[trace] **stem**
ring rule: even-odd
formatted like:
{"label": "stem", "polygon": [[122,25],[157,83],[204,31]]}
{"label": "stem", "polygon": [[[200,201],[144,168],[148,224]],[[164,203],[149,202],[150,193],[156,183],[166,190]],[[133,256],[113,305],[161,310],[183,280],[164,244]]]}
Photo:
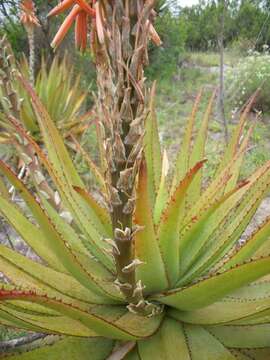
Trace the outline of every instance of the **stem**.
{"label": "stem", "polygon": [[28,37],[29,49],[29,79],[32,86],[34,86],[35,82],[35,46],[34,31],[34,27],[30,25],[26,25],[26,29]]}
{"label": "stem", "polygon": [[220,51],[220,75],[219,88],[218,105],[220,117],[224,127],[224,137],[225,143],[227,146],[229,137],[228,131],[228,127],[225,114],[224,101],[224,31],[225,15],[226,5],[225,0],[222,0],[220,5],[221,7],[221,14],[220,21],[221,25],[220,30],[219,39],[218,39]]}
{"label": "stem", "polygon": [[105,0],[100,0],[96,8],[95,38],[93,47],[96,61],[98,89],[97,107],[100,132],[103,133],[103,139],[107,167],[105,175],[108,189],[110,196],[109,205],[114,233],[114,242],[113,255],[115,260],[117,272],[117,284],[131,306],[130,310],[138,313],[149,314],[153,309],[148,302],[144,300],[140,283],[136,283],[136,268],[140,263],[139,259],[134,259],[134,229],[132,225],[132,219],[134,207],[134,186],[142,154],[142,139],[144,132],[144,123],[148,109],[144,79],[144,67],[147,63],[148,57],[149,26],[151,19],[154,0],[119,0],[115,1]]}
{"label": "stem", "polygon": [[37,340],[45,338],[45,337],[49,335],[46,334],[36,333],[32,334],[25,336],[14,339],[0,342],[0,352],[3,353],[11,350],[15,350],[18,347],[28,345],[32,343]]}

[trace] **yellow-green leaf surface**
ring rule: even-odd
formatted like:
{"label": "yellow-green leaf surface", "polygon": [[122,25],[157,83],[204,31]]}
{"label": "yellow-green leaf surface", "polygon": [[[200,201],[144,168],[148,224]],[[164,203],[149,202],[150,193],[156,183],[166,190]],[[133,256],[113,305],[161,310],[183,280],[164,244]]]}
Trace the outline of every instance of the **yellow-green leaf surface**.
{"label": "yellow-green leaf surface", "polygon": [[100,296],[84,287],[71,276],[54,270],[48,267],[33,261],[22,255],[0,244],[0,265],[3,272],[15,285],[25,288],[25,287],[38,290],[51,295],[61,297],[61,295],[70,300],[75,299],[88,303],[111,303],[113,300]]}
{"label": "yellow-green leaf surface", "polygon": [[12,184],[20,191],[20,194],[25,201],[35,217],[35,218],[44,234],[44,239],[46,239],[46,246],[57,256],[59,263],[63,265],[67,271],[71,273],[76,279],[86,287],[95,291],[100,294],[104,293],[104,289],[101,288],[98,282],[79,262],[75,255],[67,245],[64,240],[58,232],[53,224],[47,216],[36,200],[23,184],[9,168],[4,163],[0,161],[0,171],[4,173]]}
{"label": "yellow-green leaf surface", "polygon": [[154,298],[165,304],[170,305],[180,310],[194,310],[209,305],[214,302],[219,300],[224,296],[245,285],[269,273],[270,271],[270,257],[265,257],[265,258],[241,265],[220,274],[214,275],[205,280],[202,280],[195,284],[182,288],[172,290],[159,296],[155,296]]}
{"label": "yellow-green leaf surface", "polygon": [[249,102],[245,108],[234,131],[232,135],[229,143],[224,152],[222,159],[218,168],[217,173],[218,174],[229,164],[231,160],[237,152],[241,141],[241,136],[242,138],[244,128],[248,119],[247,115],[250,111],[254,103],[254,101],[258,95],[258,91],[256,91],[250,99]]}
{"label": "yellow-green leaf surface", "polygon": [[[195,218],[193,224],[188,224],[182,233],[180,233],[180,240],[179,238],[180,246],[179,250],[180,252],[180,275],[183,275],[196,259],[199,255],[201,250],[206,245],[209,238],[209,231],[211,235],[213,221],[218,221],[219,219],[214,215],[222,206],[222,205],[226,206],[227,199],[230,202],[231,197],[241,191],[241,189],[247,185],[246,182],[239,184],[235,189],[226,194],[202,213],[202,215]],[[240,196],[236,196],[234,200],[235,206],[241,196],[240,192]],[[224,207],[223,209],[224,213],[226,214]]]}
{"label": "yellow-green leaf surface", "polygon": [[135,234],[135,256],[145,263],[139,266],[136,272],[137,279],[142,281],[147,293],[155,291],[159,291],[168,287],[168,281],[164,262],[155,230],[153,220],[152,209],[147,184],[147,175],[148,175],[145,161],[143,160],[140,168],[137,189],[137,197],[134,218],[134,223],[142,228]]}
{"label": "yellow-green leaf surface", "polygon": [[192,138],[195,119],[198,109],[202,95],[202,89],[198,94],[194,103],[192,111],[188,119],[181,146],[177,156],[172,184],[172,192],[177,185],[184,177],[190,168],[189,163],[190,156],[192,149]]}
{"label": "yellow-green leaf surface", "polygon": [[66,271],[56,255],[47,244],[48,242],[45,234],[36,226],[29,221],[15,205],[1,197],[0,198],[0,210],[1,214],[14,228],[17,232],[30,247],[44,260],[54,269],[62,271]]}
{"label": "yellow-green leaf surface", "polygon": [[183,215],[181,211],[184,202],[185,196],[189,187],[197,173],[203,165],[204,161],[201,161],[194,166],[187,174],[183,180],[179,183],[169,201],[165,209],[162,214],[160,223],[157,230],[159,242],[166,268],[168,278],[171,286],[177,281],[179,273],[179,235],[181,216]]}
{"label": "yellow-green leaf surface", "polygon": [[233,348],[264,348],[270,345],[270,324],[263,324],[259,325],[234,326],[230,325],[224,326],[217,326],[207,327],[207,330],[211,333],[223,344],[228,347]]}
{"label": "yellow-green leaf surface", "polygon": [[150,194],[152,206],[154,206],[155,200],[159,187],[161,175],[162,167],[162,162],[161,149],[159,137],[157,121],[156,114],[154,106],[155,84],[154,85],[151,92],[150,107],[150,111],[149,115],[146,120],[144,142],[144,151],[147,165],[149,194]]}
{"label": "yellow-green leaf surface", "polygon": [[174,309],[170,309],[169,312],[170,316],[184,322],[195,324],[209,325],[210,324],[230,324],[243,325],[263,323],[267,323],[270,319],[269,315],[270,313],[270,286],[269,275],[259,280],[243,287],[237,290],[208,306],[189,311],[181,311]]}
{"label": "yellow-green leaf surface", "polygon": [[[84,337],[97,337],[98,335],[93,331],[79,322],[74,319],[67,317],[59,315],[59,314],[54,316],[50,315],[38,314],[31,311],[27,311],[23,308],[18,308],[11,306],[14,304],[9,304],[7,305],[0,305],[0,309],[6,314],[11,315],[14,319],[23,321],[27,325],[26,327],[22,325],[20,327],[26,330],[38,331],[40,332],[64,335]],[[13,326],[16,326],[16,320],[13,324]]]}
{"label": "yellow-green leaf surface", "polygon": [[[266,246],[270,247],[270,218],[267,218],[263,224],[248,238],[243,246],[236,253],[230,260],[226,262],[224,266],[222,266],[222,270],[226,270],[235,265],[243,263],[246,260],[252,257],[261,246],[267,241],[267,242]],[[261,254],[266,254],[266,252],[265,252]]]}
{"label": "yellow-green leaf surface", "polygon": [[[205,209],[201,214],[193,217],[197,220],[195,221],[182,230],[180,241],[180,252],[182,247],[187,252],[182,255],[186,263],[191,263],[191,256],[195,257],[195,261],[186,272],[185,276],[181,276],[178,285],[184,284],[205,273],[226,254],[240,237],[253,216],[266,193],[270,182],[270,170],[268,162],[247,179],[245,186],[233,194],[233,190],[226,194],[225,197],[232,193],[227,200],[215,209],[215,205],[213,205],[214,212],[209,216],[206,215],[209,210]],[[185,249],[184,245],[187,238],[189,238],[189,248]],[[199,216],[206,216],[206,221],[198,220]],[[193,234],[197,227],[199,229],[196,236]],[[181,273],[187,269],[183,268]],[[218,200],[218,203],[222,200]]]}
{"label": "yellow-green leaf surface", "polygon": [[[189,162],[189,168],[195,167],[195,164],[203,160],[205,156],[205,148],[207,136],[208,129],[208,125],[213,106],[213,103],[216,95],[216,91],[214,91],[209,101],[208,106],[203,117],[203,119],[198,132],[196,136],[190,157]],[[202,189],[202,168],[197,173],[188,191],[186,202],[187,202],[187,206],[194,204],[198,199],[201,193]]]}
{"label": "yellow-green leaf surface", "polygon": [[55,184],[63,202],[69,212],[79,226],[81,231],[88,240],[84,245],[87,245],[92,255],[96,256],[105,266],[113,271],[114,267],[112,259],[105,250],[107,244],[102,239],[102,237],[107,235],[104,232],[104,227],[95,213],[93,209],[91,209],[69,183],[61,176],[48,160],[44,153],[33,139],[12,119],[10,119],[20,135],[30,143],[42,163],[50,175]]}
{"label": "yellow-green leaf surface", "polygon": [[29,83],[21,76],[18,77],[27,92],[30,95],[33,107],[37,116],[38,123],[41,130],[48,154],[50,160],[60,176],[64,179],[70,184],[75,186],[76,185],[82,187],[84,186],[75,168],[69,155],[62,139],[54,123],[50,117],[46,109],[34,91]]}
{"label": "yellow-green leaf surface", "polygon": [[91,193],[87,192],[83,189],[78,187],[74,187],[75,190],[89,206],[89,210],[88,211],[92,210],[95,214],[96,216],[102,224],[104,228],[105,229],[101,229],[105,232],[103,233],[108,235],[109,236],[107,237],[112,236],[112,228],[110,216],[108,210],[101,206],[97,201],[91,194]]}
{"label": "yellow-green leaf surface", "polygon": [[91,330],[95,332],[100,336],[122,340],[134,340],[138,338],[148,337],[154,333],[158,328],[162,319],[162,315],[157,316],[150,318],[142,317],[128,312],[125,307],[121,307],[107,306],[92,308],[87,311],[53,298],[44,295],[40,295],[30,291],[11,290],[2,290],[0,293],[0,300],[4,301],[9,300],[22,300],[36,303],[57,311],[63,315],[79,322]]}
{"label": "yellow-green leaf surface", "polygon": [[179,360],[181,355],[181,360],[189,360],[191,359],[189,350],[186,341],[186,337],[183,331],[183,326],[175,320],[169,319],[165,319],[161,327],[157,333],[149,339],[140,341],[138,343],[138,351],[140,359],[145,360],[151,359],[162,360]]}
{"label": "yellow-green leaf surface", "polygon": [[209,332],[205,329],[199,326],[185,325],[184,327],[186,334],[187,338],[187,342],[188,342],[191,355],[191,360],[235,360],[235,358],[228,349],[227,349]]}
{"label": "yellow-green leaf surface", "polygon": [[159,223],[161,215],[168,200],[169,192],[168,190],[167,177],[169,169],[169,164],[167,154],[165,150],[164,149],[162,167],[162,171],[160,181],[159,188],[158,190],[153,213],[154,223],[157,224]]}

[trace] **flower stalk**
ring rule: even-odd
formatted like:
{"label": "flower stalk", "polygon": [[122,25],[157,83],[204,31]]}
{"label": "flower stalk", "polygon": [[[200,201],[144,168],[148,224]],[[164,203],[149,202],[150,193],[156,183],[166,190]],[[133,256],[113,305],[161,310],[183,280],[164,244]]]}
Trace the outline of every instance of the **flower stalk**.
{"label": "flower stalk", "polygon": [[35,79],[35,35],[34,30],[35,32],[35,27],[40,26],[39,22],[35,14],[35,8],[34,4],[32,0],[22,0],[21,3],[21,14],[20,18],[21,22],[24,26],[27,33],[28,38],[29,50],[29,76],[30,82],[34,87]]}
{"label": "flower stalk", "polygon": [[144,68],[148,62],[148,43],[151,36],[154,0],[145,1],[141,0],[134,1],[124,0],[112,1],[102,0],[95,4],[96,17],[92,30],[92,48],[95,58],[97,72],[98,94],[96,103],[100,128],[103,135],[104,153],[106,160],[106,180],[109,197],[109,204],[114,232],[114,242],[113,253],[117,270],[117,284],[129,303],[131,311],[144,312],[149,305],[143,298],[143,284],[136,282],[136,269],[141,263],[140,259],[134,259],[134,233],[141,230],[132,227],[132,220],[135,202],[134,187],[136,177],[140,164],[143,147],[144,123],[148,113],[147,96],[147,91],[145,87]]}

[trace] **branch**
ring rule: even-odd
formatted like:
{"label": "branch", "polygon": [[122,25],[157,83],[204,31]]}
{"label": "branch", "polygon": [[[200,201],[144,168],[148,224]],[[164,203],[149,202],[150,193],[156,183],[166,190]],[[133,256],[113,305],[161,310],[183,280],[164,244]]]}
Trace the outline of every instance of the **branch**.
{"label": "branch", "polygon": [[0,343],[0,353],[2,353],[6,352],[10,350],[14,350],[18,347],[30,344],[35,341],[41,339],[46,338],[44,337],[48,336],[47,334],[35,333],[28,335],[10,340],[2,341]]}

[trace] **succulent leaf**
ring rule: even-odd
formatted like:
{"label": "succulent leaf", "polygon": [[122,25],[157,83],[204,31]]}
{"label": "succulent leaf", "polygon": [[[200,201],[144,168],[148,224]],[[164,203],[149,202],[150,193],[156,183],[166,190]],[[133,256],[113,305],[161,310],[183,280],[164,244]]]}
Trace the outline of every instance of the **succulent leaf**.
{"label": "succulent leaf", "polygon": [[152,357],[156,359],[164,359],[173,360],[179,358],[179,354],[181,354],[181,359],[186,360],[190,360],[190,352],[188,346],[186,342],[186,336],[183,330],[183,326],[178,322],[172,319],[167,318],[169,319],[165,319],[162,325],[157,333],[149,339],[145,340],[138,341],[138,352],[141,359],[148,359]]}
{"label": "succulent leaf", "polygon": [[[206,110],[204,115],[198,132],[193,145],[189,160],[189,168],[192,168],[197,163],[203,160],[205,156],[205,148],[208,130],[208,125],[210,118],[213,106],[214,100],[216,96],[216,91],[214,91],[210,99]],[[202,169],[200,169],[196,175],[188,191],[186,199],[186,206],[197,202],[200,196],[202,189]]]}
{"label": "succulent leaf", "polygon": [[179,272],[179,252],[176,250],[179,249],[179,238],[178,234],[180,229],[181,219],[183,213],[184,199],[189,187],[196,175],[203,165],[205,161],[204,160],[197,163],[187,174],[183,180],[179,183],[169,201],[161,217],[157,232],[161,250],[164,258],[167,274],[171,287],[178,280]]}
{"label": "succulent leaf", "polygon": [[193,108],[191,113],[188,119],[187,118],[187,123],[182,142],[180,149],[178,153],[174,171],[174,175],[172,183],[172,190],[174,190],[175,186],[181,181],[188,171],[190,167],[189,162],[190,156],[192,149],[192,139],[195,120],[196,115],[198,111],[198,109],[202,95],[202,89],[198,94],[194,102]]}
{"label": "succulent leaf", "polygon": [[191,350],[191,359],[198,360],[218,359],[223,360],[235,360],[235,357],[231,354],[230,350],[226,348],[223,344],[216,339],[212,334],[202,327],[199,326],[189,325],[188,324],[184,326],[187,338],[187,341]]}
{"label": "succulent leaf", "polygon": [[269,314],[270,316],[269,292],[270,288],[269,283],[269,274],[267,277],[263,277],[262,279],[241,288],[231,293],[220,300],[212,304],[193,311],[181,311],[174,309],[169,309],[169,315],[178,320],[194,324],[209,325],[213,325],[217,324],[222,325],[230,324],[241,325],[249,325],[269,322]]}
{"label": "succulent leaf", "polygon": [[131,313],[123,307],[104,306],[103,309],[99,307],[88,310],[84,310],[71,304],[68,304],[60,300],[44,295],[40,295],[31,291],[27,291],[15,290],[11,291],[7,290],[1,290],[0,295],[1,301],[16,299],[32,302],[45,306],[62,314],[78,321],[91,330],[95,331],[97,335],[122,340],[132,340],[149,336],[155,332],[159,326],[162,319],[162,315],[157,316],[150,318],[142,317]]}
{"label": "succulent leaf", "polygon": [[18,76],[21,83],[27,92],[31,97],[32,104],[36,114],[41,132],[48,151],[48,155],[49,159],[58,173],[60,177],[64,180],[69,184],[76,185],[82,187],[84,186],[79,176],[69,155],[62,139],[54,123],[50,117],[46,109],[37,96],[29,83],[22,76]]}
{"label": "succulent leaf", "polygon": [[170,305],[180,310],[192,310],[209,305],[220,299],[234,290],[250,283],[269,273],[270,263],[270,257],[266,257],[259,260],[252,261],[242,265],[233,268],[224,272],[210,276],[210,277],[204,280],[199,280],[196,284],[188,286],[184,288],[175,289],[163,294],[154,296],[154,298],[165,304]]}
{"label": "succulent leaf", "polygon": [[228,347],[233,348],[264,348],[269,346],[270,340],[270,324],[258,324],[260,325],[240,326],[235,326],[231,325],[223,326],[217,326],[207,327],[207,330],[211,333],[223,344]]}
{"label": "succulent leaf", "polygon": [[154,83],[151,93],[150,102],[150,112],[146,120],[144,141],[145,147],[145,156],[147,165],[148,177],[148,181],[149,193],[151,197],[152,206],[154,206],[155,201],[157,192],[158,192],[160,181],[162,169],[162,164],[161,147],[160,143],[158,130],[157,119],[155,109],[154,99],[156,90],[156,84]]}
{"label": "succulent leaf", "polygon": [[134,221],[135,225],[141,228],[136,232],[134,240],[135,242],[135,250],[136,258],[140,259],[144,263],[136,269],[137,279],[142,281],[143,284],[147,293],[155,291],[159,291],[168,288],[168,281],[165,266],[160,247],[155,229],[149,192],[148,183],[148,174],[146,164],[147,163],[143,160],[140,167],[139,176],[137,187],[137,196],[134,217]]}

